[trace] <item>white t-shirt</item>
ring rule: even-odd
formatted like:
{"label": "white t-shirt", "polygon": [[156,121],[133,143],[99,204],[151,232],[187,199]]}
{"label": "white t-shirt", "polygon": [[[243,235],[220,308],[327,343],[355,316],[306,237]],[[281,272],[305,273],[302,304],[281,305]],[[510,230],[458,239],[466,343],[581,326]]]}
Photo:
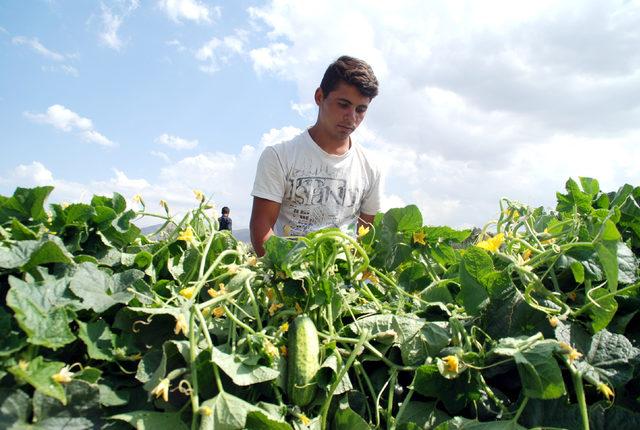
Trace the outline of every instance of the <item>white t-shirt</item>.
{"label": "white t-shirt", "polygon": [[328,154],[313,141],[307,130],[291,140],[265,148],[259,160],[252,196],[267,199],[281,204],[280,212],[274,228],[275,234],[281,236],[301,236],[313,231],[329,227],[340,227],[343,231],[354,234],[359,213],[375,215],[380,208],[380,171],[367,156],[363,148],[352,140],[351,146],[345,154],[339,155]]}

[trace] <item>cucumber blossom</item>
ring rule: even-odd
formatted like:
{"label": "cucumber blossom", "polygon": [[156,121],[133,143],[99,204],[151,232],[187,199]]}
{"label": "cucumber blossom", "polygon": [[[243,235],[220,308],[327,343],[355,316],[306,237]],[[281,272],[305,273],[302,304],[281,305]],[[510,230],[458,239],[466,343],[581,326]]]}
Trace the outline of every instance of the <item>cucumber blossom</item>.
{"label": "cucumber blossom", "polygon": [[316,388],[315,376],[320,367],[319,360],[320,349],[318,336],[316,328],[312,320],[307,315],[301,315],[296,317],[289,328],[288,335],[287,391],[290,401],[295,404],[302,407],[307,405],[315,398]]}

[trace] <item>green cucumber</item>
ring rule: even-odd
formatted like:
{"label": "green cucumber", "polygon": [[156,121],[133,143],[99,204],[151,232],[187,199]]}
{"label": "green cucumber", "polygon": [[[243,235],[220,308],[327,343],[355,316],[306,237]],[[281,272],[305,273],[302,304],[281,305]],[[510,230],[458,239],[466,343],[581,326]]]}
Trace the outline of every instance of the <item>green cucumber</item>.
{"label": "green cucumber", "polygon": [[316,386],[315,376],[320,367],[319,360],[320,349],[318,336],[316,328],[312,320],[307,315],[300,315],[294,319],[289,328],[288,333],[288,354],[287,387],[288,395],[291,402],[299,406],[306,406],[315,398]]}

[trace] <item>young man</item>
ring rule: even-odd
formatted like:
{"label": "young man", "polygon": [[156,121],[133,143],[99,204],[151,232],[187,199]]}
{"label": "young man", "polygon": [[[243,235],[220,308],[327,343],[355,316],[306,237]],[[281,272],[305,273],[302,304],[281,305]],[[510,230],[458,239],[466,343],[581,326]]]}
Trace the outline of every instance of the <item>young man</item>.
{"label": "young man", "polygon": [[362,147],[352,140],[350,136],[363,120],[370,102],[378,93],[378,82],[370,66],[363,61],[352,57],[342,56],[328,67],[314,97],[318,108],[317,120],[314,125],[290,141],[265,148],[259,161],[252,194],[254,198],[250,224],[251,241],[258,256],[264,255],[264,242],[274,233],[281,236],[300,236],[326,227],[337,227],[354,234],[357,224],[370,224],[380,207],[380,170],[371,163]]}
{"label": "young man", "polygon": [[230,211],[228,207],[224,206],[221,211],[221,215],[218,219],[219,225],[219,231],[226,230],[232,231],[232,219],[229,217]]}

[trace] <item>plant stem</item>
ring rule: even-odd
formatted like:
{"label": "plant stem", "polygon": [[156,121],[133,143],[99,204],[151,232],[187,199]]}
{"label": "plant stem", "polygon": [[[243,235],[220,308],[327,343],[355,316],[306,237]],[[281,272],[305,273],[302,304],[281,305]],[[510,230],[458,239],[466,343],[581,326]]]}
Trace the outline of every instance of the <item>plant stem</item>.
{"label": "plant stem", "polygon": [[192,416],[191,429],[195,430],[197,427],[199,404],[199,397],[198,393],[199,389],[197,371],[196,332],[196,327],[195,320],[196,314],[193,309],[190,313],[189,328],[190,354],[191,385],[192,385],[191,395],[192,411]]}
{"label": "plant stem", "polygon": [[517,424],[517,422],[520,416],[524,410],[529,399],[528,397],[525,397],[522,402],[517,411],[516,414],[512,420],[512,422]]}
{"label": "plant stem", "polygon": [[356,357],[361,351],[362,347],[369,335],[369,331],[365,329],[361,334],[349,357],[348,357],[347,361],[338,374],[335,381],[331,386],[327,393],[327,397],[324,401],[321,408],[321,430],[325,430],[327,427],[326,423],[328,410],[334,393],[338,386],[353,363]]}
{"label": "plant stem", "polygon": [[582,421],[583,427],[582,425],[583,430],[589,430],[589,420],[583,383],[582,376],[580,372],[576,370],[570,365],[569,369],[570,369],[573,384],[575,389],[578,402],[580,410]]}
{"label": "plant stem", "polygon": [[394,430],[396,426],[407,407],[414,392],[413,386],[410,386],[407,394],[403,402],[400,407],[398,412],[392,425],[389,430]]}
{"label": "plant stem", "polygon": [[[618,290],[614,292],[611,292],[593,300],[597,302],[606,300],[613,296],[620,295],[625,292],[630,291],[636,288],[640,287],[640,282],[636,282],[636,283],[628,286],[624,288]],[[594,306],[594,302],[588,302],[579,309],[572,313],[572,317],[577,317],[588,310]]]}

